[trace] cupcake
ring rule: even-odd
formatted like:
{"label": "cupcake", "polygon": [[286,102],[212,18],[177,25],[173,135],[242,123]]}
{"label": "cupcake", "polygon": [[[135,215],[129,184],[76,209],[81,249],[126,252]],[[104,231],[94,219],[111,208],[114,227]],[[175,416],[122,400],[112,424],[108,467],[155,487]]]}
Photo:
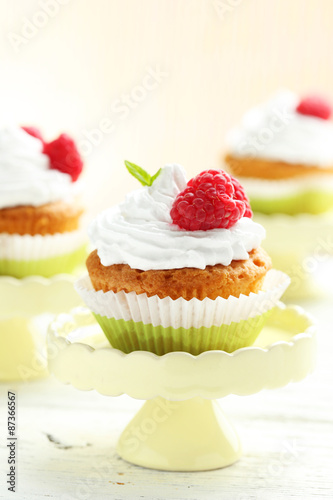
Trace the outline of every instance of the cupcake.
{"label": "cupcake", "polygon": [[251,220],[252,212],[244,191],[237,181],[221,170],[209,170],[201,173],[187,183],[183,168],[177,164],[167,165],[152,177],[140,168],[126,162],[128,168],[145,186],[127,195],[124,202],[101,213],[89,226],[89,237],[96,248],[87,259],[88,275],[76,281],[76,289],[95,316],[113,347],[128,353],[135,350],[147,350],[159,355],[174,351],[186,351],[195,355],[207,350],[224,350],[229,352],[253,343],[260,331],[266,318],[288,285],[288,277],[279,271],[271,270],[271,259],[259,245],[265,234],[264,228]]}
{"label": "cupcake", "polygon": [[307,214],[320,214],[333,209],[333,124],[331,118],[331,105],[321,96],[310,96],[302,98],[289,91],[280,91],[268,101],[252,109],[245,114],[240,126],[231,131],[228,137],[228,153],[225,158],[229,172],[239,178],[250,199],[253,210],[265,214],[283,213],[288,215]]}
{"label": "cupcake", "polygon": [[85,258],[85,238],[80,226],[80,220],[83,210],[79,198],[79,187],[77,180],[82,170],[83,163],[73,140],[67,134],[62,134],[52,142],[46,143],[37,129],[32,127],[23,128],[11,126],[0,130],[0,274],[20,278],[30,275],[41,275],[47,277],[60,273],[72,271]]}

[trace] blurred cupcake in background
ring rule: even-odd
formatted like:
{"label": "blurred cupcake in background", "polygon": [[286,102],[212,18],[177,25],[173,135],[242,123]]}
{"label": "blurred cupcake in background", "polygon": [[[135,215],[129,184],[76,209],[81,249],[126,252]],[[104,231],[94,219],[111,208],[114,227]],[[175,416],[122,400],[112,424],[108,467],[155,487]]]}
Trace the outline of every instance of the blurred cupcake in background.
{"label": "blurred cupcake in background", "polygon": [[307,281],[316,271],[323,260],[323,255],[333,253],[329,243],[329,236],[332,232],[333,220],[333,128],[331,104],[324,98],[319,95],[300,96],[288,90],[281,90],[266,102],[248,111],[244,116],[240,125],[232,130],[227,137],[227,153],[224,159],[229,172],[238,177],[249,197],[254,214],[254,219],[266,226],[267,236],[264,246],[271,256],[275,266],[287,272],[292,277],[292,284],[288,291],[291,295],[306,296],[311,295],[314,288]]}
{"label": "blurred cupcake in background", "polygon": [[321,96],[310,96],[302,98],[289,91],[281,91],[268,101],[246,113],[240,126],[231,131],[228,137],[228,153],[225,160],[231,173],[239,177],[250,199],[252,210],[266,214],[281,213],[293,215],[303,213],[318,214],[333,209],[333,124],[331,119],[331,105]]}
{"label": "blurred cupcake in background", "polygon": [[60,273],[69,273],[84,260],[85,252],[85,236],[80,227],[80,221],[83,211],[79,196],[80,192],[78,180],[82,170],[83,162],[73,140],[66,134],[62,134],[52,142],[45,142],[39,130],[33,127],[20,127],[10,126],[0,130],[0,274],[20,278],[30,275],[39,275],[47,277]]}

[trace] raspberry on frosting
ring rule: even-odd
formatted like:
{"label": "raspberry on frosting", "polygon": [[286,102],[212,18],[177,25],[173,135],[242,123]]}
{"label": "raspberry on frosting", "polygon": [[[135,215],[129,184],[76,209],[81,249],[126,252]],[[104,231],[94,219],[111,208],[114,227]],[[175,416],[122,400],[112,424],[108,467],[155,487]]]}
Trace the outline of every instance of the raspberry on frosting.
{"label": "raspberry on frosting", "polygon": [[191,231],[200,230],[207,230],[217,228],[224,228],[228,229],[244,216],[251,217],[252,213],[249,203],[243,188],[238,181],[222,170],[208,170],[201,173],[189,181],[186,188],[182,192],[178,194],[172,206],[170,213],[173,223],[183,229]]}
{"label": "raspberry on frosting", "polygon": [[44,153],[50,158],[50,167],[70,175],[73,182],[77,180],[83,168],[83,162],[75,143],[71,137],[66,134],[61,134],[58,138],[51,142],[44,145]]}
{"label": "raspberry on frosting", "polygon": [[326,120],[329,119],[332,113],[332,109],[330,105],[323,97],[316,95],[309,95],[301,100],[296,109],[297,112],[304,115],[312,116]]}
{"label": "raspberry on frosting", "polygon": [[195,177],[188,181],[187,185],[192,187],[196,189],[200,189],[206,191],[214,187],[219,193],[227,195],[233,197],[234,192],[234,188],[230,177],[227,173],[221,170],[208,170],[202,172]]}
{"label": "raspberry on frosting", "polygon": [[21,128],[27,133],[32,136],[38,139],[44,144],[44,140],[41,132],[37,127],[31,126],[22,126]]}

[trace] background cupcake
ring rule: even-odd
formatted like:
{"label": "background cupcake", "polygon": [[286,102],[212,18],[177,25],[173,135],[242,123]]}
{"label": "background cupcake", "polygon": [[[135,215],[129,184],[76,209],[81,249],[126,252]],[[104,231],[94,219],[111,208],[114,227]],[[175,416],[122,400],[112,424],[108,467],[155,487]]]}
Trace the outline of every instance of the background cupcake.
{"label": "background cupcake", "polygon": [[244,115],[240,126],[231,131],[228,137],[229,148],[225,160],[228,170],[232,173],[238,175],[249,196],[254,213],[254,219],[265,227],[268,234],[263,246],[269,253],[275,267],[284,271],[291,277],[291,284],[286,294],[291,298],[303,298],[319,296],[329,291],[320,276],[321,268],[325,273],[333,248],[331,242],[333,222],[333,126],[331,118],[331,106],[323,97],[314,95],[302,98],[289,91],[280,91],[268,101],[252,109]]}
{"label": "background cupcake", "polygon": [[229,171],[240,179],[250,199],[253,210],[267,214],[281,213],[293,215],[303,213],[318,214],[333,209],[333,124],[331,118],[331,105],[321,96],[310,96],[302,98],[289,91],[280,91],[268,101],[252,109],[245,114],[239,127],[235,128],[228,136],[228,153],[225,158]]}
{"label": "background cupcake", "polygon": [[129,194],[123,203],[101,213],[89,227],[89,236],[97,249],[87,259],[88,276],[77,281],[76,288],[95,316],[113,346],[127,352],[140,349],[162,354],[181,349],[195,354],[212,349],[233,350],[253,343],[264,323],[265,316],[274,306],[288,284],[288,278],[282,273],[272,270],[269,256],[259,247],[265,233],[263,228],[251,220],[251,210],[244,192],[237,181],[224,172],[211,170],[202,173],[187,183],[184,171],[179,165],[166,165],[153,178],[136,165],[127,163],[128,168],[146,186]]}
{"label": "background cupcake", "polygon": [[79,200],[79,190],[77,180],[82,170],[82,160],[72,139],[65,134],[61,134],[57,139],[49,143],[45,143],[39,131],[31,127],[20,128],[12,126],[0,130],[0,274],[13,276],[19,278],[29,275],[36,274],[48,277],[57,273],[70,272],[83,260],[85,253],[85,239],[80,227],[80,219],[83,209]]}

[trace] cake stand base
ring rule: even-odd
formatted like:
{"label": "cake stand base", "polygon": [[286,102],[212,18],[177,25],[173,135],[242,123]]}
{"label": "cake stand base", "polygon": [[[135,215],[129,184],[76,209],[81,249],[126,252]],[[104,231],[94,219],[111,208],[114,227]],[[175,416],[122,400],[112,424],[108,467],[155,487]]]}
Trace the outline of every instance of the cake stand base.
{"label": "cake stand base", "polygon": [[201,471],[221,468],[232,464],[241,457],[241,445],[237,434],[225,416],[217,401],[197,397],[189,400],[173,402],[162,398],[157,398],[147,401],[125,429],[120,437],[117,448],[118,454],[125,460],[136,465],[154,469],[170,471]]}
{"label": "cake stand base", "polygon": [[205,352],[197,356],[178,351],[159,356],[147,351],[136,351],[126,354],[109,346],[92,314],[85,308],[75,309],[72,313],[59,315],[50,325],[47,340],[50,370],[62,383],[69,383],[81,390],[95,390],[106,396],[117,396],[125,394],[138,399],[147,401],[121,435],[117,449],[118,454],[125,460],[133,464],[153,469],[169,471],[202,471],[220,468],[233,464],[241,456],[241,447],[237,434],[224,415],[216,400],[231,394],[242,396],[254,394],[264,389],[276,389],[290,382],[300,381],[314,369],[316,354],[316,326],[303,309],[279,303],[272,312],[254,345],[229,353],[219,350]]}

